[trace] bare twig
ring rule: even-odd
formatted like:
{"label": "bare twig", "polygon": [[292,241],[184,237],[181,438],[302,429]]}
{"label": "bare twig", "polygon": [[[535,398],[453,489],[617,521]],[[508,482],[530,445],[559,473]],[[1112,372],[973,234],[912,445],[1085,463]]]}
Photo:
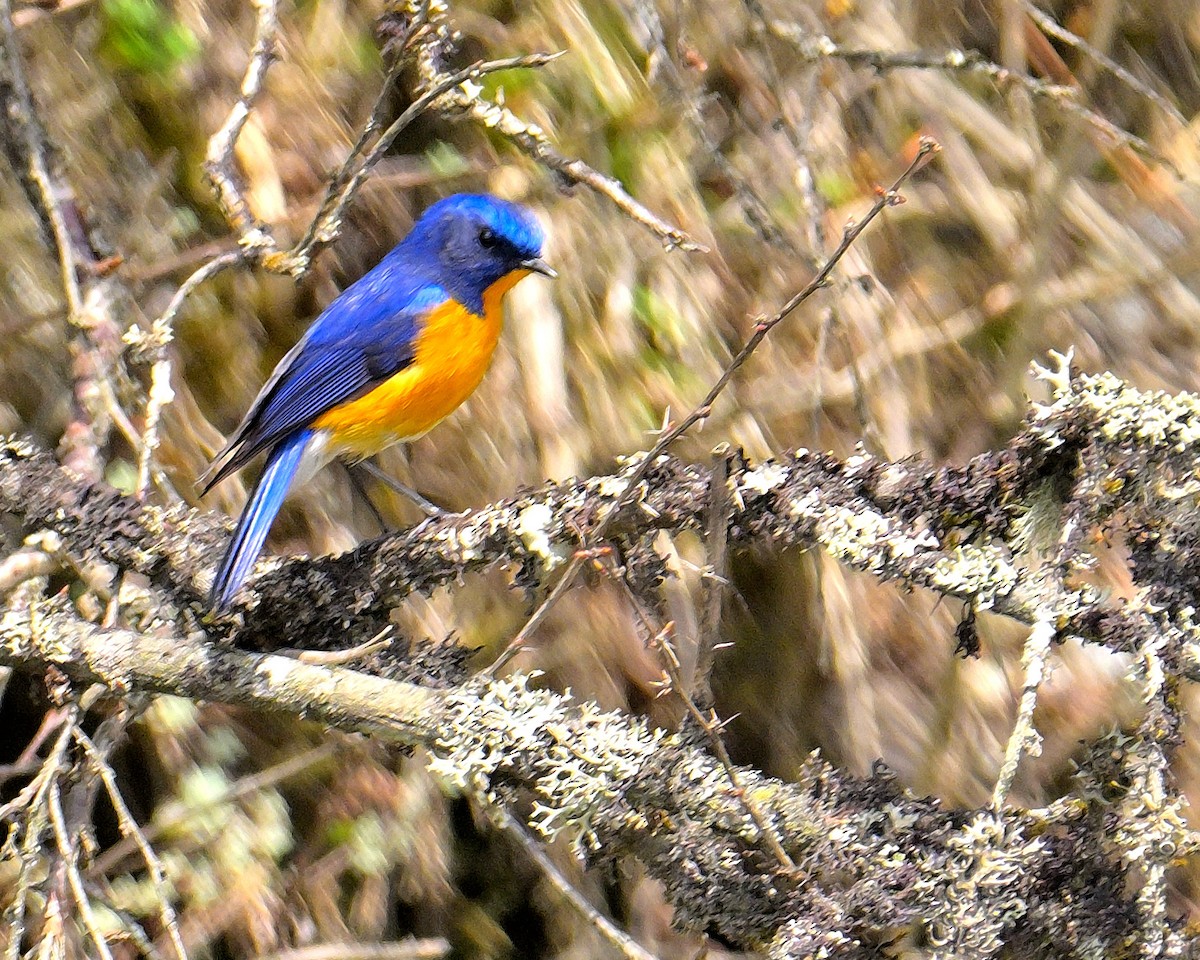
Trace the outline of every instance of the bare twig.
{"label": "bare twig", "polygon": [[1057,23],[1053,18],[1028,0],[1022,0],[1021,5],[1031,20],[1046,34],[1081,51],[1132,90],[1153,103],[1181,126],[1187,126],[1187,121],[1175,104],[1131,73],[1093,44]]}
{"label": "bare twig", "polygon": [[526,853],[538,866],[553,886],[579,914],[582,918],[619,952],[627,960],[657,960],[656,956],[643,947],[633,938],[592,905],[578,888],[570,882],[524,825],[504,809],[496,804],[487,804],[486,808],[489,816],[506,832],[518,842]]}
{"label": "bare twig", "polygon": [[177,960],[187,960],[187,954],[180,936],[177,917],[168,899],[166,879],[162,863],[147,840],[125,803],[111,766],[93,741],[82,730],[75,728],[72,735],[89,758],[95,774],[101,779],[117,817],[119,829],[123,837],[136,845],[151,876],[154,894],[159,904],[160,916]]}
{"label": "bare twig", "polygon": [[1006,746],[1005,756],[992,795],[991,806],[997,812],[1002,809],[1023,755],[1039,756],[1042,741],[1033,723],[1033,715],[1040,686],[1045,676],[1047,660],[1056,630],[1051,616],[1045,615],[1037,619],[1025,643],[1022,658],[1024,681],[1015,724]]}
{"label": "bare twig", "polygon": [[[848,224],[838,245],[812,279],[770,319],[762,318],[756,324],[753,332],[698,405],[682,420],[664,430],[652,448],[623,478],[624,491],[593,532],[593,538],[599,541],[625,507],[638,496],[640,485],[661,454],[691,427],[711,415],[712,407],[735,375],[774,327],[785,319],[824,285],[841,259],[866,228],[885,208],[904,202],[898,190],[915,173],[924,166],[940,148],[932,138],[923,138],[916,156],[889,189],[879,188],[877,200],[861,220]],[[570,562],[554,587],[510,642],[488,672],[493,676],[514,656],[524,649],[530,635],[543,621],[551,608],[572,586],[585,560],[577,554]]]}
{"label": "bare twig", "polygon": [[222,271],[243,261],[246,257],[246,252],[240,248],[222,252],[195,270],[180,286],[173,295],[163,312],[154,323],[154,327],[162,329],[169,337],[162,345],[170,342],[170,331],[175,319],[185,300],[203,283]]}
{"label": "bare twig", "polygon": [[62,808],[60,788],[56,777],[51,783],[47,799],[47,807],[60,858],[65,871],[75,905],[84,926],[92,940],[102,960],[114,960],[107,943],[107,939],[99,927],[78,866],[80,847],[77,836],[73,837],[67,827]]}
{"label": "bare twig", "polygon": [[170,385],[171,365],[169,346],[174,338],[173,323],[186,298],[199,286],[218,273],[244,260],[247,252],[240,248],[221,253],[194,271],[176,290],[164,311],[151,325],[148,332],[134,325],[125,335],[125,342],[139,354],[148,354],[151,358],[150,382],[138,452],[137,495],[143,497],[155,468],[153,458],[158,446],[158,428],[163,409],[172,401],[174,394]]}
{"label": "bare twig", "polygon": [[[483,98],[478,86],[451,84],[435,106],[443,113],[467,117],[506,138],[525,154],[569,183],[581,184],[606,198],[630,218],[653,232],[668,249],[675,248],[691,251],[706,249],[680,228],[665,221],[631,196],[618,180],[597,171],[582,160],[568,158],[557,150],[541,128],[518,117],[504,106]],[[416,46],[416,61],[423,88],[428,91],[444,86],[447,78],[442,62],[444,44],[450,32],[443,11],[432,15],[433,22]]]}
{"label": "bare twig", "polygon": [[692,674],[686,689],[698,704],[708,707],[712,705],[711,674],[715,653],[719,645],[724,594],[727,583],[726,572],[729,521],[732,511],[728,480],[732,453],[728,444],[721,443],[713,451],[712,461],[713,465],[709,488],[709,509],[706,527],[706,541],[708,560],[704,570],[703,587],[703,610]]}
{"label": "bare twig", "polygon": [[5,960],[20,960],[22,942],[26,928],[26,903],[36,883],[34,876],[42,862],[42,836],[51,829],[47,814],[48,797],[60,777],[65,755],[71,740],[71,731],[76,719],[73,713],[64,724],[54,745],[34,779],[16,798],[0,807],[0,819],[17,819],[5,843],[6,851],[17,852],[20,864],[11,899],[4,915],[9,937]]}
{"label": "bare twig", "polygon": [[111,368],[119,346],[119,330],[113,314],[114,291],[104,279],[72,186],[62,174],[57,154],[37,114],[36,103],[26,79],[12,19],[11,0],[0,0],[0,146],[17,174],[42,227],[55,250],[70,323],[79,331],[71,345],[74,410],[60,443],[64,462],[80,473],[97,479],[104,473],[100,453],[107,441],[113,419],[122,417],[111,382]]}
{"label": "bare twig", "polygon": [[237,141],[263,86],[267,72],[274,56],[278,30],[277,0],[251,0],[256,13],[255,37],[238,98],[221,127],[209,139],[204,170],[215,191],[223,213],[244,248],[251,251],[274,247],[267,228],[257,220],[237,180],[234,156]]}
{"label": "bare twig", "polygon": [[[438,76],[438,81],[426,90],[381,134],[363,160],[351,174],[352,164],[362,148],[357,143],[343,167],[331,182],[317,214],[313,219],[305,236],[292,250],[276,258],[268,258],[263,263],[271,269],[299,276],[306,271],[316,250],[336,238],[345,210],[360,188],[366,176],[395,140],[416,118],[458,87],[475,82],[484,75],[505,70],[539,67],[554,61],[562,53],[537,53],[524,56],[477,62],[452,74]],[[373,112],[366,129],[378,123],[377,114]]]}
{"label": "bare twig", "polygon": [[715,755],[728,776],[733,792],[755,825],[761,838],[781,866],[788,872],[795,872],[797,866],[784,848],[776,829],[768,821],[753,798],[746,790],[720,735],[723,725],[715,712],[703,713],[685,688],[678,658],[669,639],[675,625],[668,622],[651,641],[650,646],[663,652],[663,663],[673,690],[680,698],[692,718],[704,733]]}
{"label": "bare twig", "polygon": [[72,321],[77,323],[83,312],[83,298],[76,270],[82,261],[61,203],[72,196],[53,172],[51,151],[41,126],[24,72],[12,17],[11,0],[0,0],[0,131],[4,131],[4,148],[18,175],[26,185],[32,202],[42,221],[48,228],[57,249],[63,288]]}
{"label": "bare twig", "polygon": [[674,622],[668,622],[660,628],[656,627],[640,598],[629,581],[625,570],[614,565],[611,555],[603,555],[596,566],[622,589],[646,633],[646,642],[650,648],[660,651],[666,680],[660,684],[660,696],[668,692],[674,692],[685,706],[686,710],[708,739],[714,754],[727,775],[734,795],[755,826],[760,838],[785,871],[792,873],[796,868],[795,863],[785,850],[777,830],[768,820],[753,797],[748,794],[721,738],[722,724],[714,711],[705,712],[700,709],[691,693],[678,656],[670,640],[675,628]]}
{"label": "bare twig", "polygon": [[[815,270],[818,264],[815,258],[826,242],[822,214],[825,204],[818,191],[812,165],[812,133],[814,122],[811,112],[807,109],[800,118],[794,117],[791,103],[794,99],[809,104],[817,102],[816,91],[820,82],[816,71],[810,71],[805,79],[806,89],[798,92],[793,84],[785,81],[777,63],[777,59],[768,45],[764,45],[763,56],[764,74],[770,94],[775,98],[783,131],[788,141],[796,168],[795,179],[804,213],[803,227],[809,246],[806,254]],[[766,29],[768,15],[759,0],[743,0],[745,6],[759,24],[761,31],[770,33]]]}
{"label": "bare twig", "polygon": [[1075,85],[1050,83],[989,61],[976,51],[952,50],[942,52],[896,51],[844,48],[827,36],[811,33],[793,23],[775,20],[766,22],[766,28],[772,35],[794,45],[801,62],[816,63],[825,60],[839,60],[853,67],[871,69],[881,74],[896,70],[943,70],[977,75],[987,78],[1001,90],[1015,86],[1038,98],[1052,103],[1064,111],[1085,121],[1114,145],[1126,146],[1170,170],[1178,177],[1182,176],[1175,164],[1146,140],[1119,127],[1080,101],[1080,89]]}

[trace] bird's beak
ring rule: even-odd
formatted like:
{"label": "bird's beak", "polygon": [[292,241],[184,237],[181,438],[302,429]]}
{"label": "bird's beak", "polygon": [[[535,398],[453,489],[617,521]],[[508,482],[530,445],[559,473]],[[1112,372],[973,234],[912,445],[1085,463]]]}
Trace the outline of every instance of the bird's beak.
{"label": "bird's beak", "polygon": [[557,272],[542,258],[538,257],[525,260],[520,263],[521,268],[544,276],[553,279],[558,276]]}

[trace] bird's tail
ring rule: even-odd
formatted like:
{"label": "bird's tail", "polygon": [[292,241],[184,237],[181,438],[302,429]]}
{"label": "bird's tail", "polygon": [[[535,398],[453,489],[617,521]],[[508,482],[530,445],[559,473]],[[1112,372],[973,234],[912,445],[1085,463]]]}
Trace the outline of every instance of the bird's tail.
{"label": "bird's tail", "polygon": [[239,519],[235,532],[217,573],[211,590],[209,602],[211,608],[218,611],[227,607],[253,567],[272,523],[286,496],[312,437],[312,431],[301,430],[283,440],[271,451],[264,469]]}

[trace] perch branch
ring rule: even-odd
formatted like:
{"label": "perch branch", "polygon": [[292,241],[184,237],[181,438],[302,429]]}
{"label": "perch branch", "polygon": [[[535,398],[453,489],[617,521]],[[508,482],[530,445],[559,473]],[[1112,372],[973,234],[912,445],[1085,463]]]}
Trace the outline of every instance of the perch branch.
{"label": "perch branch", "polygon": [[[937,468],[915,461],[894,463],[864,454],[845,460],[805,451],[754,464],[739,458],[730,467],[729,549],[765,544],[821,548],[844,564],[884,580],[923,587],[1032,624],[1048,611],[1058,637],[1074,635],[1135,656],[1149,636],[1170,630],[1169,670],[1200,677],[1198,630],[1184,615],[1196,589],[1190,580],[1200,561],[1179,548],[1160,558],[1155,547],[1163,523],[1186,525],[1185,497],[1167,498],[1148,486],[1166,470],[1186,477],[1200,448],[1200,398],[1140,392],[1111,376],[1072,376],[1060,357],[1060,366],[1040,373],[1054,387],[1054,402],[1035,406],[1024,428],[1004,450],[979,456],[964,465]],[[356,645],[387,626],[389,611],[413,593],[423,593],[499,562],[517,565],[517,584],[527,587],[547,580],[598,531],[631,545],[661,530],[702,530],[709,514],[711,470],[661,454],[650,461],[636,487],[623,474],[552,485],[465,515],[435,519],[416,530],[383,536],[339,557],[263,562],[249,586],[257,602],[207,626],[211,634],[235,637],[242,645],[276,648],[284,641],[307,650]],[[167,509],[138,503],[101,485],[83,483],[26,442],[0,441],[0,512],[17,518],[28,532],[49,528],[60,538],[64,553],[84,566],[99,561],[147,576],[162,600],[180,611],[200,606],[226,527],[220,519],[178,506]],[[1068,587],[1025,563],[1026,544],[1036,520],[1035,502],[1071,518],[1069,552],[1117,511],[1158,509],[1162,516],[1139,521],[1135,561],[1150,589],[1145,602],[1108,602],[1090,586]],[[635,505],[613,520],[619,503]],[[1063,503],[1060,490],[1074,491]]]}

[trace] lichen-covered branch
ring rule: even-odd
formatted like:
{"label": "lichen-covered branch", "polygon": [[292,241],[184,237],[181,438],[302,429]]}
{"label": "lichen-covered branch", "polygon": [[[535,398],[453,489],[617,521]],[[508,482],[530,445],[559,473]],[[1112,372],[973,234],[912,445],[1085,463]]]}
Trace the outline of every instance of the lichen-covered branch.
{"label": "lichen-covered branch", "polygon": [[[821,547],[841,562],[885,580],[927,588],[1030,623],[1049,617],[1058,638],[1073,635],[1136,655],[1150,636],[1164,633],[1171,639],[1163,655],[1171,673],[1200,676],[1200,639],[1190,606],[1200,563],[1191,563],[1197,540],[1188,498],[1160,492],[1165,483],[1186,490],[1200,438],[1200,399],[1140,392],[1111,376],[1071,376],[1062,357],[1059,367],[1042,373],[1056,390],[1051,404],[1034,406],[1023,430],[1001,451],[982,455],[961,466],[936,467],[915,460],[896,463],[865,455],[844,460],[806,450],[758,464],[736,457],[728,469],[730,549],[771,542],[778,547]],[[275,648],[281,636],[300,647],[350,646],[370,638],[386,624],[389,610],[413,593],[423,593],[496,563],[513,564],[518,587],[550,582],[628,492],[636,457],[623,474],[557,484],[461,516],[440,518],[415,530],[381,537],[339,557],[265,561],[252,587],[254,603],[208,629],[250,647]],[[83,484],[26,443],[0,443],[0,512],[19,517],[30,532],[47,527],[60,535],[66,554],[145,574],[178,609],[200,604],[225,522],[181,507],[166,509],[134,502],[100,485]],[[662,455],[635,487],[630,508],[605,530],[608,539],[648,557],[647,576],[663,575],[646,543],[658,530],[705,530],[710,499],[710,469]],[[1046,576],[1046,562],[1070,570],[1085,570],[1092,556],[1082,548],[1093,532],[1119,520],[1147,533],[1131,540],[1136,582],[1146,589],[1145,603],[1119,604],[1062,576]]]}
{"label": "lichen-covered branch", "polygon": [[[682,926],[708,931],[741,948],[769,948],[774,957],[835,953],[847,957],[874,956],[880,947],[907,942],[961,955],[992,956],[1005,946],[1022,956],[1068,957],[1087,944],[1115,956],[1135,949],[1142,932],[1137,897],[1123,881],[1128,866],[1104,829],[1106,812],[1134,799],[1087,787],[1112,772],[1083,765],[1079,798],[1044,810],[947,812],[934,801],[908,797],[882,772],[864,781],[845,776],[813,756],[790,785],[742,767],[738,779],[783,839],[797,868],[786,872],[766,849],[719,762],[679,736],[553,692],[530,689],[524,677],[439,691],[273,655],[255,655],[175,636],[102,629],[78,619],[58,600],[42,600],[25,609],[10,609],[0,621],[0,662],[24,669],[55,667],[76,680],[104,683],[118,695],[137,689],[278,710],[397,743],[427,747],[432,770],[446,788],[484,796],[505,809],[532,795],[529,823],[545,837],[566,836],[592,861],[634,855],[663,883]],[[1192,852],[1193,839],[1176,815],[1157,839],[1177,852]],[[1161,941],[1177,950],[1184,944],[1182,932],[1164,924]],[[1114,747],[1106,742],[1096,749],[1096,763],[1113,764]]]}

